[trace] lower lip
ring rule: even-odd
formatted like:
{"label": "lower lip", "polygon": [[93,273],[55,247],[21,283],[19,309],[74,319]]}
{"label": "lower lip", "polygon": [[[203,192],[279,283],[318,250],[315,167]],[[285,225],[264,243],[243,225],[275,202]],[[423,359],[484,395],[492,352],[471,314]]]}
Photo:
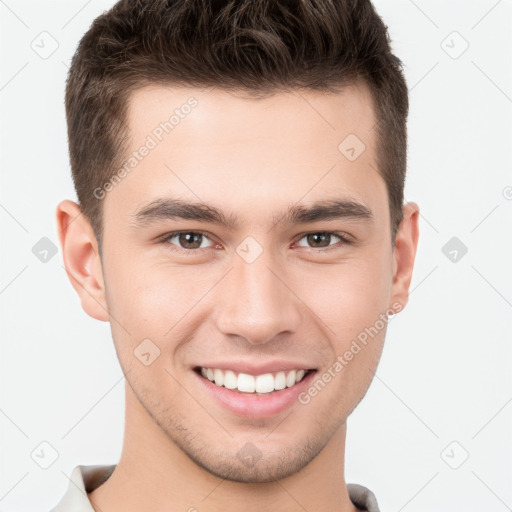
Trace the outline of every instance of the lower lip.
{"label": "lower lip", "polygon": [[297,400],[298,395],[308,387],[316,372],[316,370],[308,372],[302,380],[291,387],[265,394],[260,395],[253,393],[244,393],[232,390],[216,385],[209,380],[203,377],[195,371],[193,372],[205,388],[221,406],[239,416],[254,418],[267,418],[275,416],[291,407]]}

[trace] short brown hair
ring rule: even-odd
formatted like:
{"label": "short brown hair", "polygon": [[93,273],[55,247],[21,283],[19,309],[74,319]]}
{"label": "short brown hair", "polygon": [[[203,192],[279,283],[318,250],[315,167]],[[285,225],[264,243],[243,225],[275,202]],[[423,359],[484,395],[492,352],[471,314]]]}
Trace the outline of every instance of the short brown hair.
{"label": "short brown hair", "polygon": [[129,94],[148,84],[178,85],[205,87],[212,86],[227,90],[245,90],[257,96],[264,96],[278,91],[302,88],[335,92],[344,86],[362,80],[370,89],[377,126],[377,169],[387,184],[393,245],[402,214],[403,192],[406,172],[408,93],[401,62],[391,51],[387,28],[369,0],[121,0],[95,20],[80,42],[72,61],[66,86],[66,110],[70,160],[74,183],[82,211],[91,224],[100,247],[103,229],[101,201],[92,192],[103,185],[120,167],[127,150],[128,132],[126,117]]}

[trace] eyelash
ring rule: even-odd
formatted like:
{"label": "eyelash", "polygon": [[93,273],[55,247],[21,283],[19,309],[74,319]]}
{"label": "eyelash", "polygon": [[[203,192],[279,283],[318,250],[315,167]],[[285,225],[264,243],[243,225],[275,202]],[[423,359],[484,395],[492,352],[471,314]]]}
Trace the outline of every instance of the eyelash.
{"label": "eyelash", "polygon": [[[339,247],[338,244],[345,245],[353,245],[356,243],[343,233],[328,231],[313,231],[301,235],[295,243],[310,235],[319,234],[334,236],[340,239],[340,243],[322,248],[307,247],[305,248],[315,252],[326,252]],[[197,234],[201,235],[211,241],[209,234],[201,231],[177,231],[173,232],[167,233],[159,239],[162,244],[166,244],[175,245],[174,250],[190,255],[196,254],[208,248],[186,249],[170,243],[171,239],[182,234]]]}

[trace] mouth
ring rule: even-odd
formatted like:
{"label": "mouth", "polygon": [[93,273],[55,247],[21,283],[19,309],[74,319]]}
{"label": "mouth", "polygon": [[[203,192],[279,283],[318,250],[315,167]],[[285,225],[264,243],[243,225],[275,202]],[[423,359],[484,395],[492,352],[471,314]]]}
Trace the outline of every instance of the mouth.
{"label": "mouth", "polygon": [[318,369],[295,368],[279,369],[279,366],[267,370],[278,369],[278,371],[272,372],[268,371],[264,373],[248,366],[244,368],[245,372],[240,372],[233,369],[196,366],[192,369],[199,385],[199,393],[206,393],[207,401],[212,401],[230,414],[240,417],[255,419],[269,419],[284,413],[298,402],[298,398],[312,383]]}
{"label": "mouth", "polygon": [[293,387],[304,379],[310,373],[316,371],[315,369],[295,369],[255,375],[235,371],[216,368],[210,368],[197,366],[193,370],[204,379],[209,381],[218,387],[224,388],[237,393],[250,394],[254,396],[261,396],[270,394]]}

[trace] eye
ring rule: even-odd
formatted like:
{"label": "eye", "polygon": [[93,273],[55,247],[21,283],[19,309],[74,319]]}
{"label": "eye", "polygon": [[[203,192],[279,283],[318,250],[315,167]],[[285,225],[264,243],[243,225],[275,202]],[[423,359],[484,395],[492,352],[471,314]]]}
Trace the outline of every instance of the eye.
{"label": "eye", "polygon": [[[299,241],[305,239],[308,244],[310,248],[323,248],[332,247],[334,246],[330,243],[333,237],[334,237],[343,243],[340,245],[342,245],[351,243],[349,239],[343,235],[332,232],[317,232],[313,233],[309,233],[303,236]],[[300,242],[298,245],[301,246]]]}
{"label": "eye", "polygon": [[[198,252],[203,249],[206,249],[215,244],[207,234],[203,232],[189,231],[182,231],[168,233],[159,238],[162,243],[173,245],[177,251],[181,251],[185,253]],[[340,233],[330,232],[314,232],[303,235],[299,240],[296,245],[313,249],[319,249],[328,250],[333,247],[352,243],[350,239]],[[300,244],[301,240],[305,240],[307,245]],[[339,243],[332,243],[333,239]]]}
{"label": "eye", "polygon": [[205,233],[201,232],[188,231],[188,232],[182,231],[184,232],[175,232],[166,234],[161,238],[162,242],[177,246],[178,249],[189,251],[207,248],[208,244],[204,241],[211,241]]}

